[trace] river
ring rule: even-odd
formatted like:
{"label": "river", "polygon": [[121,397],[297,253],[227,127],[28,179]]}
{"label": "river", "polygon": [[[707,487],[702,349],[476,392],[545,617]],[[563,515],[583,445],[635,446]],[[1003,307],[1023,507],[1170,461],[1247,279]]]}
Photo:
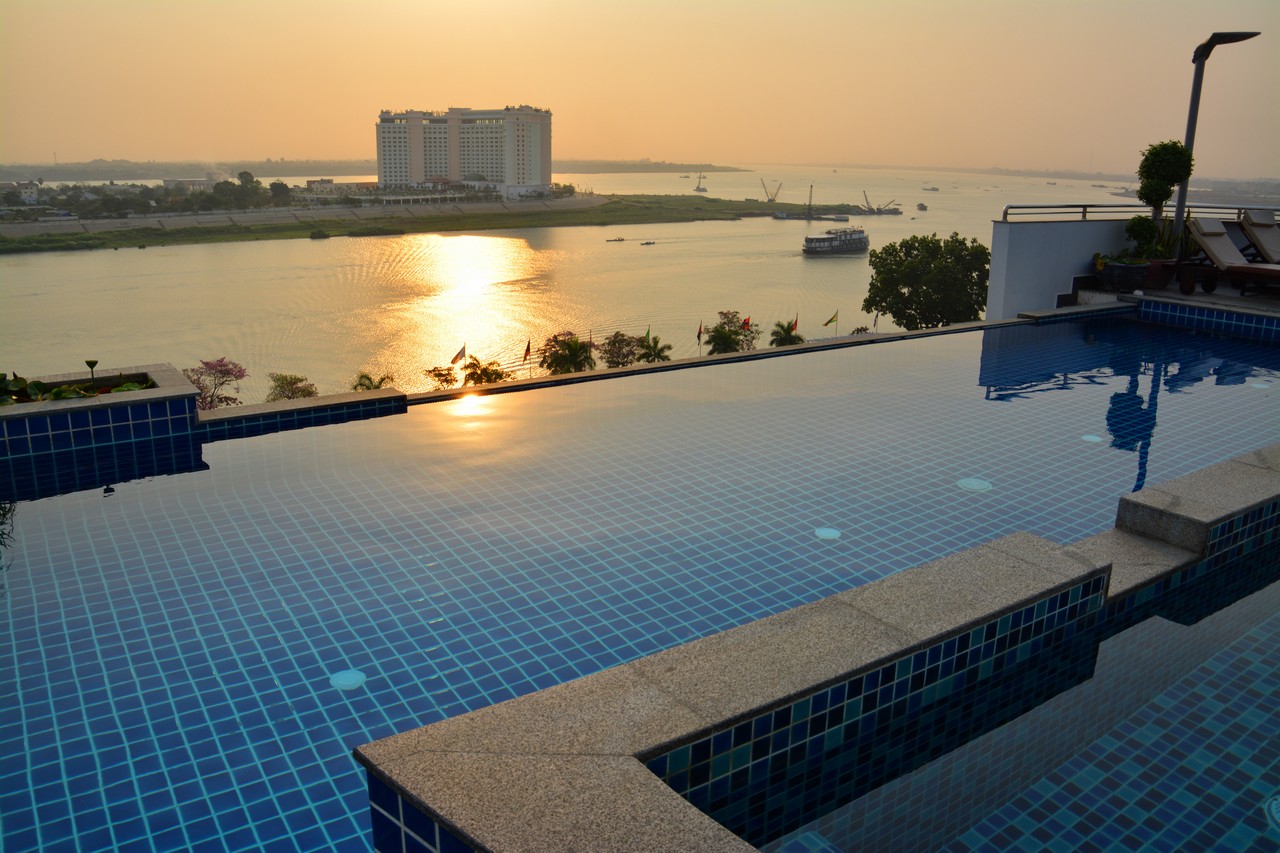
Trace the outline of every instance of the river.
{"label": "river", "polygon": [[[809,259],[799,252],[804,236],[830,224],[750,219],[743,221],[512,230],[373,238],[274,241],[0,256],[0,369],[29,376],[84,370],[83,359],[96,358],[102,367],[168,362],[182,368],[224,355],[245,365],[251,375],[241,386],[241,400],[259,403],[269,387],[269,371],[307,375],[324,394],[348,389],[357,372],[393,376],[397,387],[411,392],[429,389],[423,370],[445,364],[460,349],[528,375],[522,357],[525,346],[566,328],[599,341],[616,330],[659,336],[677,358],[698,355],[697,326],[713,324],[719,310],[736,310],[768,329],[777,321],[798,318],[800,334],[817,338],[878,322],[860,310],[871,274],[867,255]],[[956,232],[991,245],[991,225],[1006,204],[1112,202],[1111,191],[1085,181],[960,172],[758,165],[748,172],[709,173],[707,205],[717,199],[762,198],[780,182],[779,201],[805,202],[812,186],[814,203],[897,201],[904,215],[854,218],[869,231],[872,249],[911,235]],[[692,194],[697,175],[631,174],[556,175],[557,180],[600,193]],[[838,324],[822,325],[838,311]],[[881,317],[877,329],[893,328]]]}

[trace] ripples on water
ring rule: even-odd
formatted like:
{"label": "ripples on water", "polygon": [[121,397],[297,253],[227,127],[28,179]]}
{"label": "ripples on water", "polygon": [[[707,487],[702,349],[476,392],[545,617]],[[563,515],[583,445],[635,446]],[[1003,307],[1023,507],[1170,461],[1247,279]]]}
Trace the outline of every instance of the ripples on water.
{"label": "ripples on water", "polygon": [[[426,391],[425,368],[446,364],[465,342],[468,353],[526,374],[524,348],[566,328],[599,341],[616,330],[660,336],[677,358],[697,355],[698,323],[712,324],[718,310],[736,310],[764,327],[798,316],[801,333],[813,339],[836,331],[820,325],[838,309],[841,333],[874,321],[860,310],[871,272],[866,256],[806,260],[799,251],[804,236],[826,225],[752,218],[744,221],[512,230],[464,234],[253,242],[0,258],[4,308],[0,315],[0,355],[5,370],[32,375],[81,370],[86,357],[114,366],[169,362],[181,367],[226,354],[251,371],[239,395],[248,403],[264,398],[270,371],[310,376],[323,393],[346,390],[358,372],[394,376],[397,388]],[[873,203],[900,202],[905,215],[864,219],[874,248],[913,234],[958,231],[990,245],[990,223],[1007,203],[1106,201],[1106,191],[1080,183],[1005,176],[791,167],[758,167],[756,172],[710,174],[711,193],[726,198],[760,197],[759,180],[783,181],[782,201],[804,201],[811,182],[816,203],[860,200],[864,188]],[[673,175],[557,176],[598,192],[689,193],[691,187]],[[916,213],[916,201],[926,201],[929,211]]]}

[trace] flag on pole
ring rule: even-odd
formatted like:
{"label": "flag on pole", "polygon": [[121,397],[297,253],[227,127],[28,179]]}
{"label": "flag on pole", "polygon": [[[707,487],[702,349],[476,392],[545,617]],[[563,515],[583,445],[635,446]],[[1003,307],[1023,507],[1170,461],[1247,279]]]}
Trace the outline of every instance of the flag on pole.
{"label": "flag on pole", "polygon": [[528,361],[530,357],[531,353],[531,338],[527,342],[522,361],[522,363]]}
{"label": "flag on pole", "polygon": [[750,317],[748,315],[743,321],[742,325],[742,329],[745,331],[749,330],[751,325]]}
{"label": "flag on pole", "polygon": [[792,333],[796,333],[798,328],[798,313],[790,326],[790,330]]}
{"label": "flag on pole", "polygon": [[703,324],[701,320],[700,323],[697,334],[697,342],[700,347],[703,335]]}
{"label": "flag on pole", "polygon": [[832,316],[829,320],[824,323],[823,326],[829,326],[834,323],[838,322],[838,309]]}
{"label": "flag on pole", "polygon": [[451,365],[456,365],[460,361],[466,358],[466,344],[464,343],[462,347],[452,359],[451,361]]}

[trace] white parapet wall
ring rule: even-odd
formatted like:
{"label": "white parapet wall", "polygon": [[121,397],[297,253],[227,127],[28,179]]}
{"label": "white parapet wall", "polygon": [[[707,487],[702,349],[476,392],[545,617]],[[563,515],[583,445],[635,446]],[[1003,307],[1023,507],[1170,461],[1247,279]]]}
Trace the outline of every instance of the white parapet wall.
{"label": "white parapet wall", "polygon": [[1059,294],[1071,293],[1073,276],[1090,274],[1093,253],[1114,253],[1125,247],[1124,220],[994,221],[987,312],[987,320],[1013,319],[1025,311],[1041,311],[1056,307]]}

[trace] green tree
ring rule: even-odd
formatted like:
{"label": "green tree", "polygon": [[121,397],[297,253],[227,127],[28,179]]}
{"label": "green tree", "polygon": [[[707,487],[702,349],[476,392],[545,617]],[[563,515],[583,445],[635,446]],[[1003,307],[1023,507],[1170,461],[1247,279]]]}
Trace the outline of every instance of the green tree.
{"label": "green tree", "polygon": [[874,272],[861,310],[886,314],[902,329],[915,330],[979,320],[986,305],[990,255],[989,250],[975,239],[966,240],[954,233],[944,241],[935,234],[931,236],[916,235],[871,251],[869,260]]}
{"label": "green tree", "polygon": [[645,363],[667,362],[671,360],[669,354],[672,349],[672,345],[662,343],[657,335],[651,336],[647,335],[643,338],[637,339],[638,346],[636,360]]}
{"label": "green tree", "polygon": [[723,353],[754,350],[756,341],[762,333],[762,329],[750,323],[750,318],[743,319],[737,311],[720,311],[718,323],[708,328],[706,332],[709,347],[708,353],[713,355]]}
{"label": "green tree", "polygon": [[539,365],[554,375],[565,374],[595,369],[595,361],[592,351],[594,344],[582,341],[571,331],[565,331],[548,337],[539,351],[540,358]]}
{"label": "green tree", "polygon": [[777,321],[770,333],[770,346],[775,347],[787,346],[804,343],[806,339],[792,328],[793,321]]}
{"label": "green tree", "polygon": [[[364,391],[381,389],[394,381],[394,377],[390,375],[384,375],[376,380],[368,373],[363,372],[358,375],[350,389],[354,391]],[[450,375],[452,379],[452,368],[450,368]]]}
{"label": "green tree", "polygon": [[443,366],[437,366],[424,371],[424,375],[433,382],[433,390],[443,390],[451,388],[457,383],[455,371],[452,366],[447,365]]}
{"label": "green tree", "polygon": [[317,397],[318,393],[316,386],[307,380],[306,376],[269,372],[268,377],[271,383],[271,387],[266,397],[266,402],[273,402],[284,400]]}
{"label": "green tree", "polygon": [[288,184],[281,181],[274,181],[269,186],[270,193],[272,204],[276,206],[288,206],[291,202],[291,190]]}
{"label": "green tree", "polygon": [[1182,143],[1175,139],[1149,145],[1143,152],[1138,171],[1140,183],[1137,193],[1138,199],[1152,207],[1152,218],[1157,221],[1163,218],[1163,206],[1172,196],[1175,187],[1188,180],[1193,170],[1193,154]]}
{"label": "green tree", "polygon": [[599,345],[600,356],[606,367],[613,368],[627,366],[634,363],[637,359],[637,350],[642,339],[628,335],[621,331],[616,331]]}
{"label": "green tree", "polygon": [[475,356],[471,356],[463,368],[463,387],[469,384],[476,385],[491,384],[504,381],[513,378],[513,374],[503,369],[497,361],[482,362]]}
{"label": "green tree", "polygon": [[259,207],[263,205],[267,192],[263,187],[260,181],[255,178],[251,172],[243,171],[237,174],[239,184],[233,188],[237,206],[244,208]]}

